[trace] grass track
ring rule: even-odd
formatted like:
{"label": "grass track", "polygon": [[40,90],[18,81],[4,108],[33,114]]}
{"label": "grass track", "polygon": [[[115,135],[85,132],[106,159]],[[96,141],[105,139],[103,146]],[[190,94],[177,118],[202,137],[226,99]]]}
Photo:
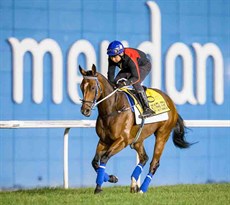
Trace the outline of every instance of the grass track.
{"label": "grass track", "polygon": [[129,193],[129,187],[117,187],[104,188],[102,193],[98,195],[93,195],[94,188],[88,188],[70,189],[66,190],[59,188],[51,188],[27,190],[13,191],[4,191],[0,192],[0,205],[62,205],[60,204],[77,205],[83,204],[90,205],[150,205],[164,204],[171,205],[169,204],[178,205],[194,204],[211,205],[230,205],[230,183],[225,184],[216,184],[194,185],[179,185],[173,186],[151,187],[146,194],[133,194]]}

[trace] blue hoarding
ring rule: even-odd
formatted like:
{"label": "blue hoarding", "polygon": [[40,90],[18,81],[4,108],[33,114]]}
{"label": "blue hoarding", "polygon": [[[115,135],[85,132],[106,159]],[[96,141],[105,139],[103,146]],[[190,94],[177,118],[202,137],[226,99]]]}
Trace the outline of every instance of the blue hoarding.
{"label": "blue hoarding", "polygon": [[[187,120],[205,119],[210,120],[230,120],[230,2],[226,0],[160,0],[154,1],[138,0],[71,0],[67,2],[63,0],[16,1],[10,0],[0,0],[0,120],[76,120],[86,119],[80,112],[80,101],[81,95],[79,87],[82,78],[77,68],[79,64],[89,69],[94,62],[99,71],[106,75],[107,69],[107,62],[106,49],[111,40],[120,40],[127,46],[138,48],[146,52],[152,61],[152,70],[150,76],[144,81],[145,85],[162,89],[173,99],[182,117]],[[0,188],[47,186],[62,186],[63,157],[63,129],[22,129],[20,130],[0,130]],[[161,165],[153,180],[152,185],[158,185],[184,183],[200,183],[230,181],[230,133],[229,128],[195,128],[187,132],[187,141],[200,142],[187,150],[177,150],[169,139],[161,160]],[[70,186],[94,186],[96,176],[91,165],[98,139],[93,128],[71,129],[70,136]],[[108,172],[112,172],[120,178],[118,185],[129,185],[130,177],[135,165],[135,152],[127,148],[110,160],[107,167]],[[151,158],[154,145],[154,137],[150,137],[145,144],[148,154]],[[90,119],[95,120],[97,116],[96,109]],[[144,170],[148,172],[148,165]]]}

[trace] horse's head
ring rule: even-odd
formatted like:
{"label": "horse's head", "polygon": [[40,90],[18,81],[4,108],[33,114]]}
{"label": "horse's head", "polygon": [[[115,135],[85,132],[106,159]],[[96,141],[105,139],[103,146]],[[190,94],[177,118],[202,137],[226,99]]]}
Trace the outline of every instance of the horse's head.
{"label": "horse's head", "polygon": [[88,117],[91,115],[91,111],[95,104],[98,99],[100,98],[102,90],[101,86],[98,79],[98,74],[96,70],[96,67],[93,63],[92,68],[92,69],[88,71],[84,70],[79,64],[79,70],[83,77],[80,87],[83,94],[82,105],[81,110],[82,114]]}

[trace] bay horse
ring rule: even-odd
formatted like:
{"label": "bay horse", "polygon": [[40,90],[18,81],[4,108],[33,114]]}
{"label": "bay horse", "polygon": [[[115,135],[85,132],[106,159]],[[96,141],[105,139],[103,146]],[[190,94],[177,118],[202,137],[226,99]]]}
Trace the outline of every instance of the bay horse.
{"label": "bay horse", "polygon": [[[171,132],[173,131],[173,141],[174,145],[180,148],[188,148],[191,144],[185,140],[185,128],[184,121],[178,113],[174,104],[170,97],[161,91],[156,89],[153,89],[161,94],[165,100],[170,110],[168,113],[168,119],[164,121],[146,124],[145,124],[138,140],[134,144],[133,142],[140,126],[135,124],[135,117],[130,107],[128,100],[124,93],[114,89],[114,88],[106,78],[96,70],[96,66],[93,64],[91,70],[84,70],[79,64],[79,70],[83,77],[80,87],[83,94],[81,112],[84,116],[89,117],[93,108],[97,105],[98,109],[98,115],[96,123],[96,132],[99,137],[95,155],[92,161],[92,165],[97,174],[96,183],[95,194],[102,192],[102,184],[108,181],[115,184],[118,180],[116,176],[112,175],[108,175],[105,171],[108,160],[113,156],[129,145],[133,143],[133,147],[136,151],[139,157],[139,163],[135,168],[131,176],[131,184],[130,191],[143,193],[147,191],[151,180],[156,171],[159,166],[160,158]],[[148,155],[147,155],[143,144],[144,140],[152,134],[155,134],[155,145],[152,159],[150,165],[148,174],[140,187],[139,187],[137,182],[143,168],[148,160]]]}

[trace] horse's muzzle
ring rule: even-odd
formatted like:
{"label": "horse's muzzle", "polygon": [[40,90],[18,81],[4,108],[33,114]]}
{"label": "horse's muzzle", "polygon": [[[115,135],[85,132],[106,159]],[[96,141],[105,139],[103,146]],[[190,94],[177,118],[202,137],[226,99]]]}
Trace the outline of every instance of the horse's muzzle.
{"label": "horse's muzzle", "polygon": [[91,114],[91,109],[89,108],[85,108],[83,105],[81,108],[81,112],[84,116],[89,117]]}

